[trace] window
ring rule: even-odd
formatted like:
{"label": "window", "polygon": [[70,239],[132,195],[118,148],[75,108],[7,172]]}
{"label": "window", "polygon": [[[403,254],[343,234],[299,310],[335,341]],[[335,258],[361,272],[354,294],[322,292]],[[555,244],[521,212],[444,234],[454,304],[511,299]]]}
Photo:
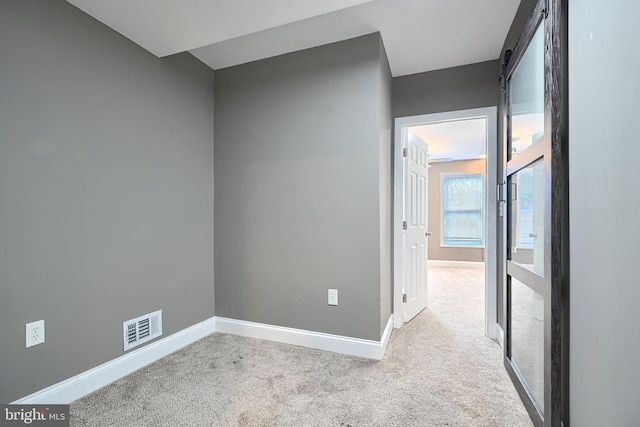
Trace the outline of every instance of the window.
{"label": "window", "polygon": [[482,205],[483,193],[483,180],[481,174],[455,174],[455,175],[442,175],[442,198],[443,202],[442,239],[442,246],[483,246],[483,209]]}

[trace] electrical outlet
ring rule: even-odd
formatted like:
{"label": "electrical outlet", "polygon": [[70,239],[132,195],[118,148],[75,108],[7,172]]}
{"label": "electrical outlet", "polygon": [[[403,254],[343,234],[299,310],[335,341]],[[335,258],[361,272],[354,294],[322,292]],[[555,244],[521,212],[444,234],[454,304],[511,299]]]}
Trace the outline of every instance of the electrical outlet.
{"label": "electrical outlet", "polygon": [[45,324],[43,319],[38,321],[25,324],[26,336],[26,348],[40,344],[45,342]]}
{"label": "electrical outlet", "polygon": [[336,289],[328,289],[328,305],[337,306],[338,304],[338,290]]}

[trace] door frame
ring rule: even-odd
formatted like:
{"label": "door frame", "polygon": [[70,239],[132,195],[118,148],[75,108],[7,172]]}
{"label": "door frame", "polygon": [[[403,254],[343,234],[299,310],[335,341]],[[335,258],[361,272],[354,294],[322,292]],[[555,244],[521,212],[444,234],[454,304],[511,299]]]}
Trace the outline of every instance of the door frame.
{"label": "door frame", "polygon": [[443,122],[485,117],[487,121],[486,158],[485,176],[486,182],[486,189],[484,197],[485,215],[484,227],[485,237],[484,257],[485,265],[485,335],[492,339],[497,339],[497,294],[498,288],[497,227],[499,223],[497,195],[498,173],[497,106],[460,110],[430,114],[395,118],[394,125],[393,172],[394,199],[393,226],[393,314],[394,328],[399,328],[404,324],[403,317],[402,295],[403,291],[403,231],[402,227],[403,215],[403,177],[402,154],[402,129],[409,127]]}

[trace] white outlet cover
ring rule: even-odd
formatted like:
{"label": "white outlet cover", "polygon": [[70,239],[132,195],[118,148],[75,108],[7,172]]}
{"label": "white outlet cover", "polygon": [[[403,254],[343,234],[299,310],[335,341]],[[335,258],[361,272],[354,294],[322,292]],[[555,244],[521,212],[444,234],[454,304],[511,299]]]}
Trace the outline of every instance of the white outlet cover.
{"label": "white outlet cover", "polygon": [[45,342],[45,324],[43,319],[38,321],[25,324],[25,336],[26,348],[28,348]]}

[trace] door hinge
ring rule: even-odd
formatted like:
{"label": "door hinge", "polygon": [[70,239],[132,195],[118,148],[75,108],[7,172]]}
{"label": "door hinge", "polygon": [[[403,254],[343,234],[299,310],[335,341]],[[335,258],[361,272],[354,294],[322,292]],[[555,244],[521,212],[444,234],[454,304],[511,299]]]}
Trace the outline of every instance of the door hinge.
{"label": "door hinge", "polygon": [[402,155],[403,157],[407,157],[407,148],[403,148],[402,151]]}
{"label": "door hinge", "polygon": [[506,202],[506,195],[505,193],[506,183],[501,183],[503,184],[497,184],[497,191],[496,193],[497,197],[497,201],[502,202]]}
{"label": "door hinge", "polygon": [[402,302],[405,303],[407,302],[407,294],[404,294],[403,292],[402,297]]}
{"label": "door hinge", "polygon": [[403,230],[407,230],[408,228],[408,226],[407,221],[403,221],[402,226]]}

